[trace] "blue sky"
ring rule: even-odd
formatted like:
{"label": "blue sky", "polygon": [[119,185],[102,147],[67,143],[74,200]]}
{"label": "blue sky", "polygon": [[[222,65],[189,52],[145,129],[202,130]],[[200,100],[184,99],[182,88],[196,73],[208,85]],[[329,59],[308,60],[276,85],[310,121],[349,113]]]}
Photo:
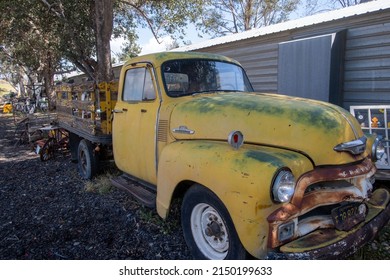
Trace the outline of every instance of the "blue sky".
{"label": "blue sky", "polygon": [[[149,29],[142,29],[140,28],[138,32],[139,39],[138,43],[142,48],[141,54],[145,54],[150,53],[166,50],[166,45],[169,45],[173,40],[168,36],[161,38],[162,42],[161,44],[158,43]],[[194,26],[188,26],[187,31],[187,36],[186,40],[190,40],[193,44],[194,43],[204,40],[207,40],[209,37],[204,36],[203,38],[199,38],[195,29]],[[111,46],[113,54],[120,52],[120,47],[123,41],[124,40],[118,39],[112,42]]]}

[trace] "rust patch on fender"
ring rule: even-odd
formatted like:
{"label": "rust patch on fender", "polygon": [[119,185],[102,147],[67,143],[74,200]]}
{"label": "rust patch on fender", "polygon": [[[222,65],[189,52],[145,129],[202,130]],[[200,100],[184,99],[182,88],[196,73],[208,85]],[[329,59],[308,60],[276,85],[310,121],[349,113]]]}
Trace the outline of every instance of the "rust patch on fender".
{"label": "rust patch on fender", "polygon": [[361,196],[363,192],[363,188],[359,190],[357,183],[349,189],[338,189],[326,191],[315,191],[305,194],[306,189],[313,184],[328,181],[338,181],[355,178],[361,176],[368,176],[375,173],[376,168],[372,162],[367,158],[359,164],[348,166],[344,166],[317,168],[301,176],[297,183],[295,193],[290,203],[282,206],[267,217],[269,224],[269,247],[274,248],[280,245],[278,238],[278,225],[285,221],[292,219],[309,210],[319,205],[334,204],[343,201],[365,199]]}

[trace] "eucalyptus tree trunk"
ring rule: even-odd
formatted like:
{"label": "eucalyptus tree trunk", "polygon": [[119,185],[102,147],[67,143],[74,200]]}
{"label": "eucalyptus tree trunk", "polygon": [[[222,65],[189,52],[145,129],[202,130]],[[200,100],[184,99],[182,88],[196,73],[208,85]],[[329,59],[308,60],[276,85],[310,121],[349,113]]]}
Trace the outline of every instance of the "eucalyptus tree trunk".
{"label": "eucalyptus tree trunk", "polygon": [[113,29],[113,0],[95,0],[96,27],[96,38],[97,60],[98,65],[97,70],[96,76],[97,82],[109,81],[113,79],[113,75],[111,61],[111,54],[110,41]]}
{"label": "eucalyptus tree trunk", "polygon": [[49,111],[53,110],[55,103],[54,82],[54,73],[55,71],[52,59],[52,54],[48,51],[46,60],[46,64],[43,70],[44,86],[46,94],[48,101]]}

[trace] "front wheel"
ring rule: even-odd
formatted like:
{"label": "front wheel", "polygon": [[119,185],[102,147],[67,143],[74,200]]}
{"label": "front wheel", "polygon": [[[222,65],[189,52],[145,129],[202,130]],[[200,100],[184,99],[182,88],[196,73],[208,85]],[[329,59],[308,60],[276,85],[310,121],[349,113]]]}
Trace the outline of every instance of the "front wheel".
{"label": "front wheel", "polygon": [[184,197],[182,207],[182,213],[181,217],[183,232],[187,244],[193,255],[197,259],[213,259],[217,260],[228,259],[245,259],[246,252],[241,243],[236,232],[232,221],[224,205],[213,192],[200,185],[195,185],[187,191]]}

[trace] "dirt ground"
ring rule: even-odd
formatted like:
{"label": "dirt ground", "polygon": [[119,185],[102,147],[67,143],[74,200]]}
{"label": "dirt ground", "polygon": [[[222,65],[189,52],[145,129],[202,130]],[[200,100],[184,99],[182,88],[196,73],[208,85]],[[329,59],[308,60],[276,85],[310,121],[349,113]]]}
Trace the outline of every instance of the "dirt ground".
{"label": "dirt ground", "polygon": [[[175,219],[165,222],[159,218],[155,211],[143,207],[133,200],[127,193],[113,188],[103,193],[91,188],[91,183],[81,180],[77,173],[76,165],[71,162],[69,154],[59,154],[55,158],[42,163],[30,145],[19,145],[16,140],[13,115],[0,115],[0,259],[36,259],[105,260],[144,259],[148,260],[169,259],[192,259],[182,236],[178,213],[173,215]],[[383,229],[378,237],[351,258],[364,259],[390,259],[390,224]]]}
{"label": "dirt ground", "polygon": [[46,162],[42,162],[29,145],[15,145],[15,129],[12,115],[0,115],[0,259],[69,259],[73,260],[138,259],[192,259],[183,238],[180,225],[176,222],[165,222],[152,210],[143,207],[133,200],[126,192],[113,188],[103,194],[88,187],[89,183],[80,179],[77,172],[76,164],[72,163],[69,154],[61,154]]}

